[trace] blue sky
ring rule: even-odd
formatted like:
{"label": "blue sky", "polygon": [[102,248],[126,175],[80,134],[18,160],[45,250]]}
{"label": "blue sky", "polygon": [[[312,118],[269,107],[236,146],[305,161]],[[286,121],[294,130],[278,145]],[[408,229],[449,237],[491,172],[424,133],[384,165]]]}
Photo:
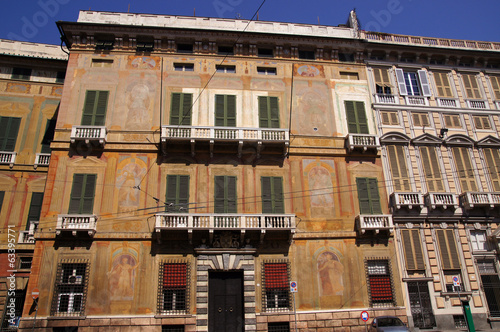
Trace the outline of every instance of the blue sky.
{"label": "blue sky", "polygon": [[[316,24],[331,25],[335,26],[346,22],[349,11],[355,7],[363,29],[374,31],[445,38],[493,41],[500,42],[500,0],[478,0],[474,2],[461,0],[311,0],[307,1],[289,0],[266,0],[259,13],[259,20]],[[130,5],[130,12],[192,16],[195,10],[197,16],[250,19],[261,4],[261,0],[130,0],[19,0],[15,1],[4,0],[2,4],[3,9],[0,15],[0,38],[55,44],[60,43],[58,31],[54,22],[59,20],[76,22],[79,10],[89,10],[127,12]]]}

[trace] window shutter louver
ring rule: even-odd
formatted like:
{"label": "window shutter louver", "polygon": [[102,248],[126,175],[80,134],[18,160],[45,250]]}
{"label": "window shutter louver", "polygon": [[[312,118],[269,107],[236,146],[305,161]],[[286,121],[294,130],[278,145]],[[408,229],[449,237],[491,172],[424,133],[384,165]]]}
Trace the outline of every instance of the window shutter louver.
{"label": "window shutter louver", "polygon": [[73,185],[70,199],[70,203],[68,213],[73,214],[93,214],[93,205],[95,192],[96,176],[95,174],[74,174],[73,179]]}
{"label": "window shutter louver", "polygon": [[170,125],[180,125],[180,112],[181,98],[181,94],[179,93],[172,93],[171,105],[170,118]]}
{"label": "window shutter louver", "polygon": [[369,192],[371,204],[372,213],[375,214],[382,214],[379,194],[378,183],[377,179],[372,179],[371,177],[368,182],[369,188]]}
{"label": "window shutter louver", "polygon": [[487,162],[488,172],[490,175],[491,180],[495,191],[500,191],[500,155],[498,149],[488,149],[490,148],[482,150],[484,151],[485,158]]}
{"label": "window shutter louver", "polygon": [[349,134],[350,133],[365,134],[369,134],[367,119],[363,102],[355,101],[345,101],[345,107],[348,125]]}
{"label": "window shutter louver", "polygon": [[396,69],[396,76],[400,93],[400,95],[404,96],[408,95],[407,89],[404,76],[404,73],[402,69]]}
{"label": "window shutter louver", "polygon": [[215,97],[216,101],[215,116],[215,126],[224,126],[225,124],[224,117],[225,119],[225,96],[223,95],[216,95]]}
{"label": "window shutter louver", "polygon": [[422,245],[420,237],[420,234],[418,230],[411,230],[412,237],[414,248],[416,267],[416,269],[421,270],[425,269],[424,254],[423,255]]}
{"label": "window shutter louver", "polygon": [[236,96],[232,95],[228,95],[227,98],[227,111],[226,115],[227,119],[226,122],[226,126],[231,127],[236,127]]}
{"label": "window shutter louver", "polygon": [[237,198],[236,177],[232,176],[228,176],[226,179],[227,183],[227,202],[228,200],[227,209],[227,213],[237,213]]}
{"label": "window shutter louver", "polygon": [[0,211],[1,213],[4,197],[5,193],[4,191],[0,191]]}
{"label": "window shutter louver", "polygon": [[99,126],[103,126],[105,123],[105,118],[107,105],[108,97],[108,91],[98,91],[97,105],[96,106],[94,125]]}
{"label": "window shutter louver", "polygon": [[391,122],[389,117],[389,113],[387,112],[381,112],[382,122],[383,125],[391,125]]}
{"label": "window shutter louver", "polygon": [[215,191],[215,200],[214,213],[237,213],[237,186],[236,177],[232,176],[216,176],[214,181]]}
{"label": "window shutter louver", "polygon": [[428,78],[427,73],[425,70],[418,70],[418,74],[423,96],[429,97],[432,95]]}
{"label": "window shutter louver", "polygon": [[71,191],[70,203],[68,213],[70,214],[74,214],[79,213],[80,209],[80,202],[82,195],[83,184],[84,178],[84,174],[75,174],[73,178],[72,193]]}
{"label": "window shutter louver", "polygon": [[406,264],[407,270],[424,270],[425,268],[419,230],[402,230],[403,243],[404,247]]}
{"label": "window shutter louver", "polygon": [[284,207],[283,186],[283,181],[281,177],[273,177],[273,181],[274,183],[273,187],[274,213],[280,213],[280,214],[284,213]]}
{"label": "window shutter louver", "polygon": [[439,165],[434,147],[421,146],[420,150],[425,177],[429,192],[440,192],[444,189]]}
{"label": "window shutter louver", "polygon": [[459,269],[460,265],[458,253],[456,245],[456,241],[454,235],[453,230],[436,230],[436,233],[442,261],[443,269]]}
{"label": "window shutter louver", "polygon": [[470,158],[468,153],[467,148],[460,147],[456,147],[452,149],[452,150],[455,161],[455,164],[457,168],[458,176],[459,177],[463,192],[468,191],[476,191],[477,188]]}
{"label": "window shutter louver", "polygon": [[355,104],[356,112],[358,120],[359,132],[357,133],[364,134],[369,134],[368,127],[367,119],[364,104],[364,102],[362,102],[356,101]]}
{"label": "window shutter louver", "polygon": [[10,152],[14,152],[16,144],[18,134],[21,121],[21,118],[7,117],[0,117],[0,141],[1,145],[0,147],[0,151]]}
{"label": "window shutter louver", "polygon": [[403,146],[397,145],[387,145],[391,171],[396,192],[397,191],[410,191],[410,186],[407,169],[405,157],[404,150]]}
{"label": "window shutter louver", "polygon": [[90,90],[86,92],[86,95],[82,117],[81,125],[103,126],[105,123],[105,119],[108,99],[109,91],[98,91]]}
{"label": "window shutter louver", "polygon": [[236,126],[236,95],[215,95],[216,102],[215,117],[215,126],[232,127]]}
{"label": "window shutter louver", "polygon": [[453,97],[453,95],[450,84],[448,76],[448,74],[443,72],[434,72],[433,75],[434,75],[438,96],[443,97]]}
{"label": "window shutter louver", "polygon": [[357,187],[358,193],[358,197],[360,209],[360,214],[381,214],[381,210],[380,199],[378,189],[378,183],[377,179],[373,178],[356,178]]}
{"label": "window shutter louver", "polygon": [[348,129],[349,133],[357,133],[358,128],[354,105],[354,101],[345,101],[346,116],[347,116]]}
{"label": "window shutter louver", "polygon": [[261,177],[261,181],[262,201],[262,213],[272,213],[272,196],[271,181],[271,177]]}
{"label": "window shutter louver", "polygon": [[261,177],[262,199],[262,213],[284,213],[283,189],[282,178],[280,177]]}
{"label": "window shutter louver", "polygon": [[189,200],[189,183],[190,179],[188,175],[180,175],[179,178],[179,195],[178,204],[186,209],[185,212],[189,212],[189,204],[188,206]]}
{"label": "window shutter louver", "polygon": [[402,230],[403,245],[405,254],[406,266],[407,270],[415,270],[416,268],[415,259],[414,261],[413,253],[412,238],[411,240],[410,230]]}
{"label": "window shutter louver", "polygon": [[273,97],[259,96],[258,100],[259,114],[259,126],[262,128],[279,128],[279,112],[278,99],[277,97]]}
{"label": "window shutter louver", "polygon": [[178,113],[182,114],[182,118],[179,121],[181,125],[189,126],[191,125],[192,103],[192,99],[193,95],[191,94],[187,94],[183,93],[182,96],[182,113],[180,112]]}
{"label": "window shutter louver", "polygon": [[[187,214],[189,206],[189,182],[190,180],[189,175],[167,175],[167,179],[166,202],[167,203],[166,210],[169,211],[179,211],[183,210]],[[169,206],[171,204],[174,206]]]}
{"label": "window shutter louver", "polygon": [[[166,203],[169,204],[174,204],[174,206],[177,202],[177,183],[178,177],[175,175],[167,175],[167,180],[166,199]],[[168,205],[166,208],[169,209]]]}
{"label": "window shutter louver", "polygon": [[214,182],[215,197],[214,208],[214,212],[217,213],[225,213],[225,193],[224,195],[225,189],[225,177],[223,176],[216,176]]}
{"label": "window shutter louver", "polygon": [[26,224],[26,230],[30,230],[29,229],[31,222],[35,222],[40,220],[41,211],[42,207],[44,193],[33,192],[32,195],[28,216],[28,220]]}
{"label": "window shutter louver", "polygon": [[500,100],[500,76],[490,76],[490,81],[493,89],[494,97],[496,100]]}
{"label": "window shutter louver", "polygon": [[476,76],[472,74],[462,74],[463,81],[466,92],[467,98],[474,99],[481,99],[481,96]]}
{"label": "window shutter louver", "polygon": [[82,207],[82,211],[81,213],[87,214],[91,214],[93,211],[93,205],[94,201],[95,189],[96,175],[90,174],[86,174],[84,195]]}

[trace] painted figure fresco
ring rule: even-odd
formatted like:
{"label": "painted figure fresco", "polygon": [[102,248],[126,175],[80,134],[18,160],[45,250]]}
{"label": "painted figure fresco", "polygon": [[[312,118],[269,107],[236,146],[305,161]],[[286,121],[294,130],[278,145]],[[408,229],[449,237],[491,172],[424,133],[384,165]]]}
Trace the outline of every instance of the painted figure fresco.
{"label": "painted figure fresco", "polygon": [[311,169],[308,176],[309,184],[309,188],[311,192],[311,207],[333,207],[333,196],[331,176],[329,172],[324,167],[318,166]]}
{"label": "painted figure fresco", "polygon": [[118,256],[114,259],[112,269],[108,272],[110,295],[111,300],[132,300],[134,296],[134,291],[136,271],[138,263],[134,257],[128,254],[124,254]]}
{"label": "painted figure fresco", "polygon": [[[121,169],[117,171],[118,201],[120,210],[126,210],[129,208],[137,208],[139,205],[140,191],[133,187],[138,186],[146,171],[145,166],[141,167],[137,162],[141,160],[130,159],[128,163]],[[142,160],[140,164],[144,164]]]}
{"label": "painted figure fresco", "polygon": [[321,290],[320,294],[323,296],[343,295],[344,286],[343,283],[343,276],[344,268],[337,255],[334,253],[327,251],[319,256],[317,260],[317,264],[320,288]]}
{"label": "painted figure fresco", "polygon": [[146,130],[150,128],[150,118],[151,118],[149,109],[151,102],[150,94],[150,90],[148,86],[142,83],[136,83],[132,88],[127,98],[128,102],[127,128],[131,129],[140,130]]}

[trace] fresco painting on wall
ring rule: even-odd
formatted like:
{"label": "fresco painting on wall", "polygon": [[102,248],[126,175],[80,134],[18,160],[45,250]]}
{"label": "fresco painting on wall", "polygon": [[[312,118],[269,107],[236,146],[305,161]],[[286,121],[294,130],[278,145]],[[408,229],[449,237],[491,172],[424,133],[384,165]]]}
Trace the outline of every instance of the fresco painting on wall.
{"label": "fresco painting on wall", "polygon": [[119,249],[115,255],[113,255],[112,265],[110,271],[107,273],[109,282],[110,300],[113,301],[132,301],[134,297],[134,293],[136,276],[136,270],[139,264],[137,258],[132,255],[130,250],[125,254],[122,249]]}
{"label": "fresco painting on wall", "polygon": [[333,123],[331,120],[331,115],[329,111],[330,106],[327,87],[323,84],[312,84],[312,86],[308,86],[306,81],[300,83],[296,83],[294,89],[295,93],[294,104],[295,104],[294,109],[295,118],[293,123],[301,129],[297,129],[303,134],[319,136],[317,135],[323,135],[327,136],[332,134],[333,130]]}
{"label": "fresco painting on wall", "polygon": [[294,76],[311,77],[325,77],[324,71],[324,67],[320,65],[313,65],[309,64],[305,65],[299,64],[294,64]]}
{"label": "fresco painting on wall", "polygon": [[335,204],[334,200],[332,175],[335,170],[333,162],[328,160],[311,160],[305,159],[303,163],[304,170],[306,173],[309,192],[310,212],[311,217],[334,218],[335,216]]}
{"label": "fresco painting on wall", "polygon": [[321,296],[343,295],[344,286],[343,279],[344,268],[338,256],[334,253],[329,251],[325,251],[318,257],[317,262],[318,275],[320,288],[320,292]]}
{"label": "fresco painting on wall", "polygon": [[152,99],[150,98],[151,94],[151,91],[146,82],[139,82],[132,82],[127,88],[126,95],[128,111],[126,125],[128,129],[135,130],[149,130],[151,126],[151,113],[150,111]]}
{"label": "fresco painting on wall", "polygon": [[117,173],[117,179],[116,186],[118,190],[118,204],[120,212],[136,210],[139,206],[140,202],[140,191],[134,187],[139,185],[146,171],[146,165],[144,161],[139,158],[128,158],[119,162]]}

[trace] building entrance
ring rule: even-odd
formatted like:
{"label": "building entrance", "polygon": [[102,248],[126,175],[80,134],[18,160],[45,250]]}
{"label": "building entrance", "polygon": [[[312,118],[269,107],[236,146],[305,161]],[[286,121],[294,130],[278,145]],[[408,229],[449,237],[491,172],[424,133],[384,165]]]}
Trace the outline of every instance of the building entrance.
{"label": "building entrance", "polygon": [[208,318],[209,332],[242,332],[244,329],[243,302],[243,271],[235,271],[233,272],[209,272],[209,289]]}

